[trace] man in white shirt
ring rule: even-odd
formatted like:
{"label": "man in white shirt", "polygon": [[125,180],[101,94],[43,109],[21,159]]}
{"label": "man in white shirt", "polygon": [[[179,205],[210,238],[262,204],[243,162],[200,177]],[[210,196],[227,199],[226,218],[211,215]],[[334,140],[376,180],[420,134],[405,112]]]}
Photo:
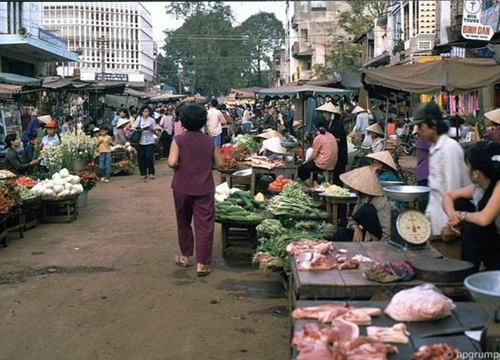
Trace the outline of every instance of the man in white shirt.
{"label": "man in white shirt", "polygon": [[218,101],[214,98],[210,103],[210,108],[207,113],[207,120],[208,134],[213,138],[216,145],[219,149],[222,145],[222,135],[221,137],[222,129],[222,125],[226,123],[224,116],[221,111],[217,109]]}
{"label": "man in white shirt", "polygon": [[450,234],[448,224],[448,219],[442,208],[442,201],[445,194],[452,190],[464,187],[471,183],[467,174],[467,167],[464,158],[464,152],[459,143],[448,137],[448,126],[443,119],[442,113],[438,105],[434,102],[420,103],[413,111],[413,121],[406,125],[409,126],[418,125],[418,132],[421,139],[431,141],[432,144],[429,150],[429,168],[428,185],[431,189],[429,200],[426,210],[426,214],[431,221],[432,233],[432,237],[446,237]]}
{"label": "man in white shirt", "polygon": [[370,120],[374,120],[373,115],[369,114],[366,109],[362,108],[362,107],[358,105],[353,109],[352,114],[357,114],[356,118],[356,122],[354,130],[355,133],[362,133],[364,137],[368,135],[368,133],[366,129],[370,126]]}

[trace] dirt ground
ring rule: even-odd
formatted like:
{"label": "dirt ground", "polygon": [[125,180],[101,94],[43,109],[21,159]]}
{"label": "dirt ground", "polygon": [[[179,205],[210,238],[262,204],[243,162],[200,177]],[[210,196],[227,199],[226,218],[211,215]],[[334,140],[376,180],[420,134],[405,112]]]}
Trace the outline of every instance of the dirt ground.
{"label": "dirt ground", "polygon": [[110,183],[102,183],[90,192],[87,208],[80,209],[78,220],[68,224],[42,224],[26,232],[23,240],[16,234],[9,235],[9,247],[0,249],[0,359],[18,360],[69,359],[173,359],[180,360],[205,359],[289,359],[289,320],[286,295],[278,273],[265,275],[249,264],[249,259],[241,256],[221,258],[220,228],[217,224],[213,267],[212,274],[205,278],[196,278],[195,268],[183,269],[175,266],[173,260],[178,251],[174,213],[170,185],[172,175],[164,160],[157,163],[157,179],[141,180],[138,175],[112,178]]}

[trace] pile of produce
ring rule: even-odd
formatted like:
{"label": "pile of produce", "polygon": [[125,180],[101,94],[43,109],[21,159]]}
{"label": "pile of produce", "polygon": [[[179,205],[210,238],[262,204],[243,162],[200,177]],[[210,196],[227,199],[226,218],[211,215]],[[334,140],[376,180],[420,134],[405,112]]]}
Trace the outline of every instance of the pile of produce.
{"label": "pile of produce", "polygon": [[224,165],[218,169],[222,172],[233,172],[238,170],[239,169],[239,165],[236,159],[231,156],[227,156],[229,157],[225,157],[224,161]]}
{"label": "pile of produce", "polygon": [[40,195],[36,192],[29,188],[24,186],[19,185],[16,187],[16,191],[21,203],[25,204],[28,203],[32,203],[37,201],[40,199]]}
{"label": "pile of produce", "polygon": [[323,186],[325,194],[338,197],[349,197],[350,193],[349,189],[341,187],[337,185],[333,185],[325,183]]}
{"label": "pile of produce", "polygon": [[216,219],[221,220],[238,222],[239,223],[260,223],[264,218],[261,214],[255,213],[260,207],[260,203],[256,201],[249,191],[240,191],[242,190],[233,192],[223,201],[216,203],[215,209]]}
{"label": "pile of produce", "polygon": [[284,178],[284,176],[283,175],[279,175],[276,179],[276,180],[270,183],[268,187],[269,190],[273,191],[280,192],[284,189],[285,185],[286,185],[293,181],[292,180]]}
{"label": "pile of produce", "polygon": [[10,171],[8,170],[0,170],[0,179],[4,179],[16,177],[16,175]]}
{"label": "pile of produce", "polygon": [[112,163],[112,169],[111,171],[112,175],[120,175],[118,174],[125,175],[129,175],[133,174],[135,170],[135,166],[133,162],[127,158],[116,163]]}
{"label": "pile of produce", "polygon": [[300,182],[292,181],[285,185],[281,194],[283,196],[290,199],[296,200],[301,203],[315,207],[319,206],[319,204],[315,203],[309,195],[304,192],[304,186]]}
{"label": "pile of produce", "polygon": [[226,200],[232,193],[236,192],[241,191],[241,189],[235,188],[229,188],[228,184],[229,183],[225,182],[215,187],[215,201],[217,202],[221,202]]}
{"label": "pile of produce", "polygon": [[36,181],[33,179],[29,177],[25,176],[22,176],[16,179],[16,184],[29,189],[35,186],[36,185]]}
{"label": "pile of produce", "polygon": [[63,169],[58,172],[54,173],[51,179],[44,180],[36,184],[31,190],[35,192],[44,200],[62,200],[75,198],[84,190],[82,185],[80,182],[80,177],[76,175],[71,175],[67,169]]}
{"label": "pile of produce", "polygon": [[19,198],[16,189],[16,185],[15,181],[11,180],[6,180],[4,181],[0,181],[0,213],[6,213],[11,209],[19,204]]}
{"label": "pile of produce", "polygon": [[243,156],[248,156],[252,154],[257,153],[259,150],[259,144],[255,139],[254,137],[248,134],[242,135],[241,134],[236,137],[234,148],[235,146],[235,151],[238,155]]}
{"label": "pile of produce", "polygon": [[327,215],[324,211],[314,207],[312,204],[306,204],[295,199],[286,197],[282,194],[274,197],[269,201],[269,209],[273,215],[297,219],[326,219]]}

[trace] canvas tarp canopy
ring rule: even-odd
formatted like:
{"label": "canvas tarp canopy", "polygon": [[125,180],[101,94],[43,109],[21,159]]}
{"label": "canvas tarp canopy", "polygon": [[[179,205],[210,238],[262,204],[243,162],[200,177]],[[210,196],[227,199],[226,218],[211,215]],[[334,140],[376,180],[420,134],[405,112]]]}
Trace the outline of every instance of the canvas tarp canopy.
{"label": "canvas tarp canopy", "polygon": [[0,73],[0,83],[2,83],[21,86],[32,86],[37,87],[41,85],[42,84],[42,80],[40,79],[29,77],[11,73]]}
{"label": "canvas tarp canopy", "polygon": [[363,82],[368,85],[378,86],[405,91],[412,93],[422,93],[427,94],[440,92],[444,88],[455,93],[462,93],[471,91],[495,84],[500,82],[500,65],[496,64],[493,59],[475,58],[467,58],[463,59],[455,58],[450,58],[432,62],[420,63],[416,63],[409,65],[402,65],[363,70]]}
{"label": "canvas tarp canopy", "polygon": [[12,97],[12,95],[21,91],[22,90],[22,86],[12,85],[8,84],[4,84],[0,83],[0,97],[4,97],[8,98]]}
{"label": "canvas tarp canopy", "polygon": [[353,91],[319,86],[309,85],[304,85],[282,86],[279,87],[262,89],[257,92],[257,93],[260,98],[283,98],[296,96],[302,93],[312,97],[317,96],[337,96],[350,95]]}

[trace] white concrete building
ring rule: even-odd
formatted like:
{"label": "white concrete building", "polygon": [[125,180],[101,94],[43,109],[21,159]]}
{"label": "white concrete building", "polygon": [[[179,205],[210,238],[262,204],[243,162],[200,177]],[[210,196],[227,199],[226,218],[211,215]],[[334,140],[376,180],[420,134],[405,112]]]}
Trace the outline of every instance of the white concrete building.
{"label": "white concrete building", "polygon": [[65,61],[70,62],[78,61],[78,56],[68,51],[65,40],[58,37],[42,28],[43,4],[34,2],[9,1],[5,2],[0,2],[0,72],[5,73],[10,73],[32,77],[42,77],[48,74],[49,63]]}
{"label": "white concrete building", "polygon": [[43,23],[45,28],[68,40],[68,48],[72,51],[82,50],[79,64],[64,64],[58,68],[58,74],[64,76],[72,76],[79,73],[82,80],[101,80],[103,69],[101,58],[101,49],[105,55],[104,62],[105,81],[125,81],[138,85],[145,82],[149,83],[154,81],[157,46],[152,37],[152,15],[141,2],[44,2]]}

